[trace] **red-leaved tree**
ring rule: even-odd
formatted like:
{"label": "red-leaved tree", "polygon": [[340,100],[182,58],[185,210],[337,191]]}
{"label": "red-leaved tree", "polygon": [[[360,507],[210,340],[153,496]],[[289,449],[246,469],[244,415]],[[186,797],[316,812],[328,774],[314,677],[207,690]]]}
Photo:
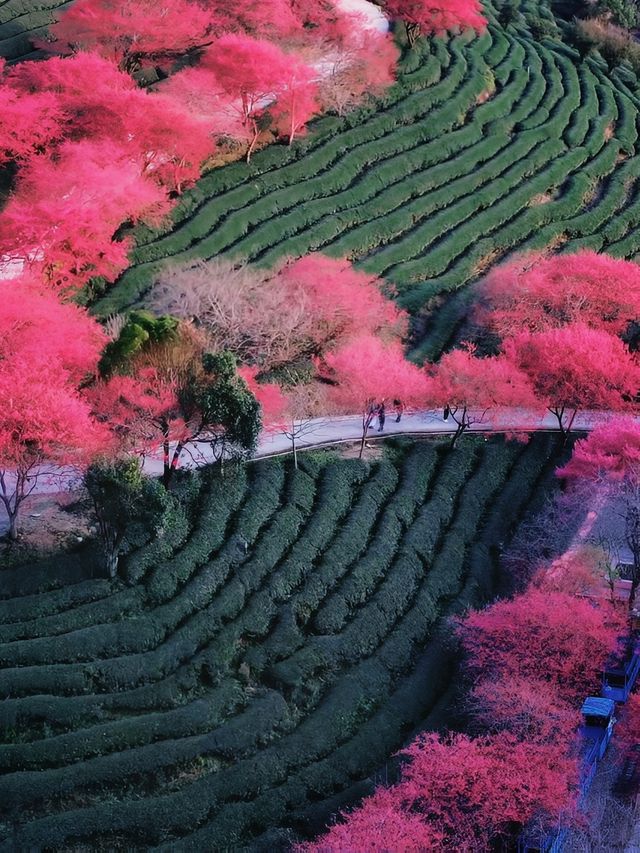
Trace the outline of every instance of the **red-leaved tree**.
{"label": "red-leaved tree", "polygon": [[339,115],[343,115],[360,103],[365,96],[379,95],[394,81],[398,55],[398,48],[388,34],[364,29],[355,33],[344,46],[331,51],[321,59],[322,73],[318,82],[319,88],[319,99],[324,110],[332,110]]}
{"label": "red-leaved tree", "polygon": [[31,278],[23,278],[0,283],[0,498],[8,514],[11,539],[17,538],[20,513],[23,503],[43,477],[57,473],[60,466],[81,466],[107,438],[91,417],[90,408],[80,389],[83,383],[96,369],[100,351],[105,339],[100,326],[81,309],[71,304],[61,304],[52,292],[44,290]]}
{"label": "red-leaved tree", "polygon": [[481,303],[477,313],[479,321],[503,338],[510,336],[515,329],[536,332],[580,322],[596,329],[604,329],[618,335],[623,334],[640,316],[640,264],[586,250],[577,253],[545,256],[540,253],[525,254],[496,267],[486,276],[481,289]]}
{"label": "red-leaved tree", "polygon": [[559,429],[565,437],[570,431],[577,412],[584,410],[618,413],[634,408],[633,400],[640,386],[640,367],[636,358],[618,337],[602,329],[595,329],[582,322],[577,322],[556,328],[551,328],[538,332],[523,331],[507,339],[502,346],[506,355],[518,369],[528,376],[538,399],[557,419]]}
{"label": "red-leaved tree", "polygon": [[0,168],[8,162],[24,163],[32,156],[47,152],[52,145],[62,138],[65,119],[64,109],[55,94],[44,91],[36,91],[26,94],[21,92],[5,72],[4,60],[0,59],[0,114],[2,118],[0,125]]}
{"label": "red-leaved tree", "polygon": [[64,133],[66,138],[75,141],[110,142],[115,156],[127,155],[139,166],[140,174],[162,185],[168,192],[180,192],[185,183],[192,182],[199,176],[201,163],[215,150],[209,125],[167,92],[152,92],[138,88],[132,79],[112,62],[95,54],[81,52],[69,57],[53,57],[46,62],[18,64],[8,75],[8,81],[27,101],[38,93],[42,96],[55,97],[65,117]]}
{"label": "red-leaved tree", "polygon": [[84,142],[63,144],[56,161],[37,157],[24,169],[13,196],[9,199],[0,222],[0,241],[8,257],[20,259],[58,291],[67,292],[81,287],[90,277],[100,275],[111,280],[126,267],[129,242],[115,239],[117,228],[127,219],[157,223],[167,210],[165,194],[157,185],[141,176],[139,167],[110,143]]}
{"label": "red-leaved tree", "polygon": [[423,371],[405,359],[401,345],[395,342],[385,343],[373,335],[363,335],[348,342],[334,352],[328,352],[319,368],[322,376],[332,384],[330,395],[335,403],[345,411],[359,410],[362,414],[362,433],[360,445],[360,457],[363,452],[368,430],[372,424],[375,414],[374,403],[392,399],[401,399],[407,406],[421,404],[425,395],[425,377]]}
{"label": "red-leaved tree", "polygon": [[474,347],[470,346],[453,350],[442,357],[439,362],[430,368],[426,398],[430,406],[444,409],[446,417],[450,417],[457,427],[450,444],[453,448],[463,433],[475,424],[485,423],[490,413],[506,431],[518,425],[518,409],[535,408],[536,402],[533,390],[527,376],[503,355],[481,358],[476,357]]}
{"label": "red-leaved tree", "polygon": [[467,652],[469,669],[474,677],[507,679],[522,678],[532,682],[549,682],[565,697],[577,704],[588,692],[598,691],[602,664],[615,645],[625,623],[607,601],[594,602],[563,593],[532,588],[514,599],[498,602],[479,612],[472,612],[460,625],[458,631]]}
{"label": "red-leaved tree", "polygon": [[524,743],[506,730],[497,734],[473,739],[465,735],[440,736],[436,734],[421,735],[403,753],[409,760],[403,768],[401,781],[390,788],[380,788],[357,809],[342,815],[343,820],[314,842],[297,846],[300,853],[338,853],[345,850],[369,851],[379,853],[391,851],[457,850],[466,853],[489,849],[500,835],[508,836],[514,824],[525,824],[542,812],[554,814],[573,808],[577,775],[576,760],[560,753],[554,744]]}
{"label": "red-leaved tree", "polygon": [[117,63],[121,69],[131,73],[145,63],[161,63],[201,46],[211,40],[210,34],[214,24],[210,11],[192,0],[164,0],[161,8],[151,0],[79,0],[61,14],[60,18],[49,30],[51,41],[42,45],[56,52],[92,51]]}
{"label": "red-leaved tree", "polygon": [[482,8],[479,0],[384,0],[383,7],[390,17],[402,19],[405,24],[409,44],[413,45],[420,35],[441,34],[447,31],[471,28],[480,31],[484,30],[487,22],[482,13]]}
{"label": "red-leaved tree", "polygon": [[207,0],[207,9],[211,12],[217,34],[227,32],[274,40],[300,35],[303,25],[293,10],[291,0],[269,0],[265,2],[258,0],[234,0],[233,4],[225,0]]}
{"label": "red-leaved tree", "polygon": [[344,258],[336,259],[317,253],[313,253],[285,263],[278,277],[278,286],[284,288],[294,300],[297,293],[303,297],[306,311],[312,319],[312,333],[319,351],[351,337],[365,334],[378,335],[388,341],[402,337],[407,332],[408,316],[385,296],[382,289],[383,283],[376,277],[354,268],[350,261]]}
{"label": "red-leaved tree", "polygon": [[285,123],[289,142],[317,110],[315,74],[312,69],[294,55],[286,53],[273,43],[242,35],[230,34],[221,37],[206,51],[202,61],[203,68],[212,73],[216,85],[227,98],[228,109],[239,117],[248,139],[247,161],[249,161],[261,132],[278,120]]}

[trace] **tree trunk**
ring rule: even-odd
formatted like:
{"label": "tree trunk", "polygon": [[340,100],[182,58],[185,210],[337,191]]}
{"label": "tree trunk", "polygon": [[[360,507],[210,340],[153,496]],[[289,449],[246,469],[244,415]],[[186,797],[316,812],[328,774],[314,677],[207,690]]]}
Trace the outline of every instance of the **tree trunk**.
{"label": "tree trunk", "polygon": [[162,447],[163,447],[163,469],[162,484],[166,490],[169,484],[171,474],[170,469],[170,445],[167,433],[163,429],[164,435]]}
{"label": "tree trunk", "polygon": [[640,585],[640,505],[638,505],[637,496],[634,489],[627,496],[627,502],[625,518],[625,537],[632,554],[633,566],[630,593],[628,607],[630,614],[634,607],[638,588]]}
{"label": "tree trunk", "polygon": [[26,490],[27,476],[25,472],[18,470],[16,473],[16,481],[15,490],[12,497],[8,490],[5,479],[5,471],[0,469],[0,501],[4,504],[9,522],[9,528],[8,533],[11,541],[16,541],[18,537],[18,526],[21,506],[26,496]]}
{"label": "tree trunk", "polygon": [[358,459],[362,459],[365,443],[367,435],[367,429],[369,428],[363,425],[363,430],[360,445],[359,455]]}
{"label": "tree trunk", "polygon": [[246,159],[247,164],[250,164],[252,154],[258,139],[259,133],[258,127],[254,124],[252,128],[253,132],[253,136],[248,149]]}
{"label": "tree trunk", "polygon": [[112,579],[116,577],[119,560],[119,549],[117,548],[108,548],[105,552],[105,563],[109,578]]}
{"label": "tree trunk", "polygon": [[456,431],[453,436],[450,445],[451,450],[455,449],[457,443],[459,439],[462,435],[466,429],[466,425],[463,423],[458,423]]}
{"label": "tree trunk", "polygon": [[449,411],[452,418],[457,427],[450,444],[450,450],[454,449],[459,439],[470,424],[470,420],[467,416],[467,406],[464,407],[460,419],[457,418],[457,412],[459,411],[459,407],[452,408],[448,406]]}
{"label": "tree trunk", "polygon": [[567,440],[578,411],[576,407],[573,411],[566,426],[564,422],[564,417],[566,413],[566,406],[560,407],[549,407],[549,411],[556,417],[563,440],[563,445]]}
{"label": "tree trunk", "polygon": [[298,471],[298,465],[297,448],[295,434],[292,430],[291,438],[293,454],[294,464],[294,469]]}
{"label": "tree trunk", "polygon": [[363,455],[364,448],[369,428],[373,420],[375,412],[367,412],[363,414],[362,425],[363,428],[360,446],[359,457],[361,459]]}
{"label": "tree trunk", "polygon": [[17,508],[15,511],[9,513],[9,537],[11,541],[16,541],[18,538],[18,518],[19,512]]}

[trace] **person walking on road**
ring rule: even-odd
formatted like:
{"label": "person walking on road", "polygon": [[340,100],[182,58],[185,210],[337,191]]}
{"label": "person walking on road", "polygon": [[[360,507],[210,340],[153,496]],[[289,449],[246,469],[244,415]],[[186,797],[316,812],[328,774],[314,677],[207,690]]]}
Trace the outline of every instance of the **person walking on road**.
{"label": "person walking on road", "polygon": [[386,415],[385,414],[385,405],[384,400],[378,405],[378,421],[379,425],[378,428],[378,432],[383,431],[385,420]]}
{"label": "person walking on road", "polygon": [[403,415],[405,409],[404,404],[400,399],[394,399],[393,401],[394,409],[396,413],[396,417],[395,422],[398,423],[401,421],[402,413]]}
{"label": "person walking on road", "polygon": [[378,406],[372,397],[367,403],[366,426],[367,430],[373,428],[373,422],[374,418],[378,412]]}

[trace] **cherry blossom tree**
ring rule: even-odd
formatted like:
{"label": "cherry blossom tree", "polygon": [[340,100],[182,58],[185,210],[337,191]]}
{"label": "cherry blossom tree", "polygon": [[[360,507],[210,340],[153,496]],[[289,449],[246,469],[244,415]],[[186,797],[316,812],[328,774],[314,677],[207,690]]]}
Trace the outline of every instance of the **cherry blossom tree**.
{"label": "cherry blossom tree", "polygon": [[218,87],[228,99],[229,109],[238,115],[248,138],[247,162],[249,162],[260,134],[274,120],[286,118],[290,142],[316,110],[314,72],[292,54],[288,54],[272,43],[242,35],[231,34],[220,37],[205,54],[202,61],[204,68],[211,71]]}
{"label": "cherry blossom tree", "polygon": [[302,23],[295,13],[290,0],[270,0],[266,3],[259,0],[234,0],[233,4],[225,0],[207,0],[207,7],[216,23],[216,32],[221,33],[225,32],[236,33],[274,40],[293,37],[301,33]]}
{"label": "cherry blossom tree", "polygon": [[398,56],[398,50],[392,39],[386,34],[374,31],[366,30],[356,34],[342,47],[329,53],[327,58],[321,59],[323,72],[319,81],[319,98],[324,110],[332,110],[342,116],[359,104],[366,96],[379,95],[394,81]]}
{"label": "cherry blossom tree", "polygon": [[287,404],[287,400],[280,387],[277,383],[258,381],[258,368],[245,365],[238,368],[238,373],[260,405],[261,421],[264,426],[274,426],[280,422],[284,414]]}
{"label": "cherry blossom tree", "polygon": [[164,0],[161,8],[151,0],[79,0],[66,10],[49,30],[51,41],[42,45],[56,52],[92,51],[117,63],[122,70],[132,72],[145,63],[164,62],[210,42],[214,22],[211,14],[206,8],[190,0]]}
{"label": "cherry blossom tree", "polygon": [[578,771],[578,761],[566,752],[559,751],[556,744],[522,740],[506,730],[493,735],[474,738],[463,735],[451,735],[444,737],[434,734],[421,735],[403,752],[410,760],[403,771],[399,794],[404,809],[410,812],[425,812],[429,820],[445,837],[445,848],[460,850],[488,850],[500,836],[508,838],[515,824],[525,825],[540,814],[548,814],[557,818],[563,812],[570,813],[575,808]]}
{"label": "cherry blossom tree", "polygon": [[381,853],[388,851],[401,851],[405,853],[419,853],[441,849],[445,839],[444,833],[425,821],[419,812],[412,813],[398,804],[398,793],[396,789],[381,788],[377,789],[374,795],[365,799],[359,807],[349,812],[342,812],[339,819],[326,833],[313,842],[296,845],[294,849],[297,853],[343,853],[348,850]]}
{"label": "cherry blossom tree", "polygon": [[554,814],[574,808],[577,776],[577,760],[561,754],[554,744],[539,744],[520,741],[509,732],[474,739],[462,734],[445,736],[430,733],[419,736],[403,753],[409,760],[403,767],[401,781],[390,788],[380,788],[358,808],[342,816],[345,822],[338,823],[313,843],[297,846],[301,853],[350,850],[384,851],[397,850],[417,851],[447,849],[463,851],[487,850],[501,836],[508,837],[514,824],[524,824],[542,812]]}
{"label": "cherry blossom tree", "polygon": [[471,28],[481,32],[486,26],[486,20],[483,16],[481,4],[476,0],[411,0],[384,0],[383,6],[389,17],[402,19],[405,24],[409,45],[413,45],[420,35],[441,34],[447,31]]}
{"label": "cherry blossom tree", "polygon": [[[255,448],[260,427],[259,404],[236,369],[236,361],[231,353],[208,353],[204,339],[187,324],[180,325],[174,333],[165,323],[166,331],[157,336],[150,335],[130,348],[130,326],[125,325],[114,343],[125,355],[124,359],[103,361],[103,379],[95,383],[89,391],[94,410],[118,438],[121,446],[142,455],[154,454],[161,449],[163,464],[162,484],[168,489],[184,454],[194,454],[197,442],[207,443],[216,458],[222,460],[230,454],[243,456]],[[133,322],[139,324],[139,317],[134,316]]]}
{"label": "cherry blossom tree", "polygon": [[23,94],[12,83],[10,76],[5,73],[4,60],[0,59],[0,113],[3,118],[0,128],[0,167],[12,161],[21,164],[27,162],[30,157],[47,152],[51,146],[62,138],[65,121],[65,114],[62,106],[55,94],[45,91]]}
{"label": "cherry blossom tree", "polygon": [[398,339],[406,333],[408,324],[407,314],[399,309],[383,292],[384,284],[380,279],[354,268],[349,260],[343,258],[337,259],[317,253],[312,253],[299,259],[287,262],[280,271],[281,284],[292,295],[297,292],[304,294],[305,305],[312,319],[317,353],[342,340],[361,334],[379,335],[388,340]]}
{"label": "cherry blossom tree", "polygon": [[560,431],[566,437],[572,427],[576,414],[581,410],[612,412],[624,412],[634,407],[632,401],[640,385],[640,367],[637,360],[619,338],[604,330],[592,328],[581,321],[557,328],[551,328],[535,333],[523,331],[506,340],[503,345],[504,352],[517,368],[528,376],[538,399],[556,417]]}
{"label": "cherry blossom tree", "polygon": [[111,143],[96,144],[87,142],[65,143],[55,161],[36,158],[24,170],[14,193],[5,207],[0,225],[0,241],[7,257],[21,259],[59,292],[68,292],[83,286],[91,276],[101,275],[111,280],[127,266],[128,241],[116,239],[116,231],[124,220],[158,223],[167,211],[165,195],[159,187],[142,177],[137,166]]}
{"label": "cherry blossom tree", "polygon": [[583,249],[577,253],[546,256],[540,253],[525,254],[494,268],[482,283],[478,320],[503,338],[510,336],[515,329],[526,329],[534,333],[578,322],[619,335],[627,331],[629,325],[640,317],[640,266],[636,263]]}
{"label": "cherry blossom tree", "polygon": [[417,404],[423,400],[425,395],[425,379],[423,371],[405,359],[401,345],[395,342],[386,343],[370,334],[353,339],[334,352],[328,352],[319,366],[321,375],[332,384],[330,395],[334,403],[345,411],[361,410],[362,416],[362,435],[360,445],[360,458],[363,452],[368,430],[372,425],[375,414],[374,404],[389,399],[399,398],[407,405]]}
{"label": "cherry blossom tree", "polygon": [[533,683],[538,681],[551,683],[564,696],[576,703],[588,693],[598,689],[603,661],[616,646],[617,638],[624,629],[624,621],[607,601],[593,602],[564,593],[531,588],[512,600],[500,601],[479,612],[473,612],[459,625],[458,632],[467,653],[467,667],[474,678],[514,679],[523,678]]}
{"label": "cherry blossom tree", "polygon": [[90,408],[80,389],[84,381],[95,371],[104,336],[99,327],[82,309],[70,304],[61,304],[51,292],[43,291],[32,278],[24,277],[19,280],[0,282],[0,456],[0,497],[9,518],[9,536],[17,539],[21,507],[43,477],[56,475],[60,466],[83,466],[107,438],[91,417]]}
{"label": "cherry blossom tree", "polygon": [[335,259],[314,253],[269,272],[247,264],[237,264],[221,259],[179,265],[162,270],[147,300],[147,304],[158,314],[169,314],[194,322],[206,330],[212,350],[228,349],[234,352],[240,361],[257,366],[264,371],[303,361],[340,346],[351,338],[364,333],[377,335],[386,340],[399,339],[406,331],[408,316],[384,295],[382,281],[356,269],[346,259]]}
{"label": "cherry blossom tree", "polygon": [[315,42],[326,41],[332,45],[345,46],[353,36],[355,30],[362,28],[358,15],[346,10],[335,0],[290,0],[292,9],[309,39]]}
{"label": "cherry blossom tree", "polygon": [[75,141],[110,142],[115,154],[127,155],[139,165],[141,175],[158,182],[170,192],[180,192],[184,184],[199,177],[201,164],[215,149],[209,126],[167,92],[152,92],[138,88],[130,77],[116,67],[114,63],[97,55],[83,52],[68,57],[53,57],[46,62],[18,64],[8,76],[9,83],[27,100],[38,95],[56,98],[65,117],[64,133],[66,138]]}
{"label": "cherry blossom tree", "polygon": [[623,708],[619,706],[620,710],[620,717],[616,730],[616,739],[619,750],[623,753],[640,745],[640,693],[634,692],[628,698]]}
{"label": "cherry blossom tree", "polygon": [[480,676],[472,686],[465,701],[465,706],[479,732],[492,733],[508,730],[521,741],[532,742],[552,743],[565,752],[570,748],[581,720],[579,706],[559,692],[555,682],[509,674],[505,676],[493,672],[485,677]]}
{"label": "cherry blossom tree", "polygon": [[444,408],[446,417],[450,417],[457,426],[450,445],[454,448],[461,435],[473,425],[485,423],[490,412],[492,416],[502,420],[507,431],[517,423],[518,409],[535,407],[536,400],[527,376],[504,356],[476,358],[474,347],[470,345],[464,348],[453,350],[443,356],[437,364],[431,367],[427,392],[427,398],[431,406]]}

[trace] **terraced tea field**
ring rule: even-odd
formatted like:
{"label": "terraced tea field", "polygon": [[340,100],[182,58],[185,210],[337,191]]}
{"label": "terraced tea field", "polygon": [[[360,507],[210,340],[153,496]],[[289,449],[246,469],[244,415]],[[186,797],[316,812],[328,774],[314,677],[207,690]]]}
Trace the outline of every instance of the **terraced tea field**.
{"label": "terraced tea field", "polygon": [[[258,153],[249,168],[243,162],[213,171],[180,201],[169,233],[140,232],[132,267],[95,307],[101,315],[117,311],[142,300],[157,267],[167,259],[227,256],[269,265],[286,256],[317,250],[354,259],[362,268],[394,282],[402,305],[417,313],[436,295],[462,294],[437,314],[423,347],[423,354],[436,355],[445,343],[468,290],[458,291],[502,256],[516,250],[550,247],[566,250],[588,247],[631,258],[640,250],[640,150],[638,146],[638,98],[624,80],[633,80],[629,71],[609,71],[601,58],[582,58],[560,40],[536,40],[525,25],[504,29],[494,23],[480,39],[467,36],[427,41],[404,57],[400,80],[376,106],[342,118],[319,119],[312,134],[289,150],[276,146]],[[554,22],[547,5],[530,3],[521,11]]]}
{"label": "terraced tea field", "polygon": [[47,27],[57,19],[57,13],[70,4],[71,0],[0,0],[0,57],[10,61],[23,59],[34,55],[31,39],[40,38],[45,34]]}
{"label": "terraced tea field", "polygon": [[[455,653],[443,618],[491,598],[498,583],[499,553],[527,511],[539,505],[551,485],[559,451],[554,438],[538,435],[527,446],[467,438],[454,453],[438,442],[397,443],[381,461],[360,462],[327,455],[306,455],[299,471],[282,461],[258,462],[222,479],[214,470],[202,472],[191,527],[126,556],[125,582],[60,577],[45,564],[0,572],[0,755],[0,850],[55,849],[280,849],[293,833],[303,837],[319,830],[334,811],[370,790],[373,778],[415,729],[438,722],[450,691]],[[547,4],[527,2],[522,23],[505,29],[493,21],[484,36],[429,40],[404,56],[399,82],[379,102],[344,118],[322,117],[303,141],[258,152],[249,168],[241,162],[211,172],[179,201],[171,228],[161,233],[139,229],[132,267],[93,306],[103,316],[142,302],[157,269],[169,259],[224,256],[266,264],[314,250],[349,258],[396,284],[399,302],[416,314],[440,304],[414,354],[436,356],[454,335],[474,280],[500,258],[517,249],[589,247],[632,258],[640,251],[640,156],[636,81],[627,70],[611,72],[597,56],[584,59],[559,39],[535,39],[528,25],[535,16],[557,27]],[[0,57],[28,54],[28,38],[52,18],[56,4],[0,1]]]}
{"label": "terraced tea field", "polygon": [[0,602],[0,694],[7,699],[0,704],[0,799],[2,814],[0,849],[107,849],[159,845],[172,849],[213,850],[241,844],[272,849],[290,827],[300,833],[319,828],[334,809],[368,789],[361,781],[384,765],[414,727],[427,721],[448,688],[453,651],[440,627],[442,618],[488,598],[495,587],[498,550],[524,513],[548,488],[557,439],[539,435],[527,446],[470,438],[452,453],[443,442],[399,443],[387,458],[367,463],[328,455],[306,456],[298,472],[288,462],[266,461],[248,466],[226,479],[204,471],[194,529],[159,560],[158,545],[145,547],[126,558],[130,585],[98,579],[67,584],[33,595],[39,567],[2,573],[2,590],[16,593]]}

